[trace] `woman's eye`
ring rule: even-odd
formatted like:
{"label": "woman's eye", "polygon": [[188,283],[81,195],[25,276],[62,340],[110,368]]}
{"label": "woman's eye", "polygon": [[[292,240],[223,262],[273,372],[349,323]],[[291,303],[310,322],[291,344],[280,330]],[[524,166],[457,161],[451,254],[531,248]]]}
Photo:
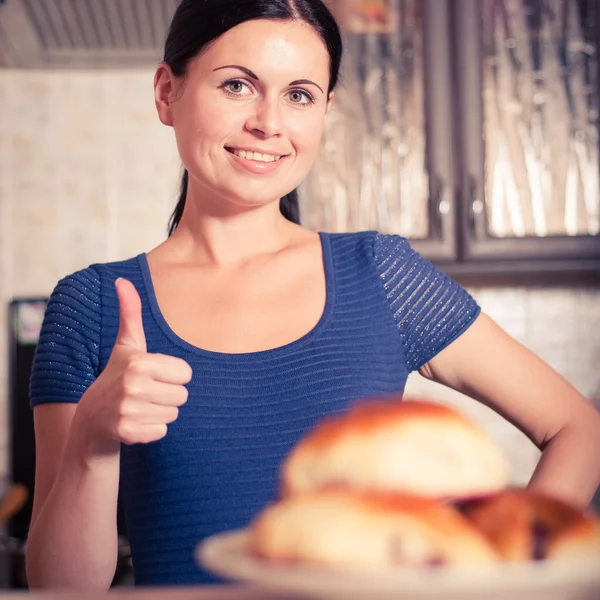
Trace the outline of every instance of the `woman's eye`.
{"label": "woman's eye", "polygon": [[311,95],[307,92],[303,90],[293,90],[289,93],[289,97],[292,103],[299,104],[304,104],[306,105],[315,103]]}
{"label": "woman's eye", "polygon": [[222,86],[225,90],[233,95],[246,95],[242,93],[245,88],[249,90],[249,85],[245,82],[241,80],[230,80],[225,82]]}

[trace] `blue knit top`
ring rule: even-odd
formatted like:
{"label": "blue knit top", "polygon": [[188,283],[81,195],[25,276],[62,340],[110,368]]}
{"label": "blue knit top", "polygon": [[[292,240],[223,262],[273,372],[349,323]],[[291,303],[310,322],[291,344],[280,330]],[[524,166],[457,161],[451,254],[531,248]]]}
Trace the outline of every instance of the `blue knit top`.
{"label": "blue knit top", "polygon": [[230,354],[202,350],[184,341],[169,328],[157,303],[145,254],[120,262],[93,265],[59,281],[49,300],[31,375],[31,404],[77,401],[107,364],[119,327],[119,309],[114,283],[117,277],[129,278],[140,294],[148,352],[169,354],[186,360],[193,369],[188,401],[162,441],[122,447],[120,488],[137,585],[162,585],[207,583],[215,580],[194,563],[194,549],[206,535],[245,526],[276,495],[278,471],[283,458],[305,432],[324,417],[344,410],[360,398],[402,393],[409,373],[419,368],[460,335],[475,319],[480,309],[468,293],[412,250],[405,238],[370,232],[320,235],[326,276],[326,304],[320,321],[307,335],[282,347],[254,353]]}

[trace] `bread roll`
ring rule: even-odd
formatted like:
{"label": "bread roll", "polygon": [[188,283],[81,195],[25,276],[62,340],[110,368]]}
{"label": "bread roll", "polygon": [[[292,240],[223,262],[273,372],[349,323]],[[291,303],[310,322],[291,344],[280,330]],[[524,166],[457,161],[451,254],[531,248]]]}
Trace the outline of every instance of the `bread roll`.
{"label": "bread roll", "polygon": [[526,489],[515,489],[501,492],[489,497],[463,501],[457,506],[493,544],[504,561],[513,562],[547,559],[578,558],[597,555],[600,560],[600,521],[591,514],[587,514],[559,500]]}
{"label": "bread roll", "polygon": [[399,495],[355,492],[351,490],[329,490],[290,496],[269,507],[256,519],[251,528],[250,550],[259,556],[271,560],[290,561],[336,568],[369,571],[380,568],[402,565],[420,566],[441,565],[479,565],[496,563],[499,559],[491,544],[463,517],[451,506],[428,499]]}
{"label": "bread roll", "polygon": [[406,400],[402,401],[374,401],[360,405],[344,414],[322,422],[295,447],[284,462],[282,469],[282,494],[287,495],[316,490],[325,486],[349,487],[360,490],[407,493],[434,498],[450,498],[494,492],[506,486],[508,477],[508,465],[500,450],[487,434],[451,408],[428,402]]}

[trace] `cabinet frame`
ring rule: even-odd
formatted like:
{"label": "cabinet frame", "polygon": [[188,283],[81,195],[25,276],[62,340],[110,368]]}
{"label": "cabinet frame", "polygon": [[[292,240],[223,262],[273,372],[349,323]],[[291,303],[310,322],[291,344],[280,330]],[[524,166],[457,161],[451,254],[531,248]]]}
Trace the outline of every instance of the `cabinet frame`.
{"label": "cabinet frame", "polygon": [[[516,273],[545,271],[558,273],[573,270],[580,272],[600,271],[600,235],[499,238],[489,235],[484,197],[484,113],[482,97],[483,70],[481,33],[483,29],[480,0],[452,0],[451,21],[453,46],[454,88],[456,114],[455,141],[456,170],[455,175],[458,213],[457,217],[460,233],[457,237],[457,264],[453,270],[458,273],[483,272],[485,266],[491,272]],[[600,39],[596,45],[600,51]],[[600,22],[600,9],[597,17]]]}

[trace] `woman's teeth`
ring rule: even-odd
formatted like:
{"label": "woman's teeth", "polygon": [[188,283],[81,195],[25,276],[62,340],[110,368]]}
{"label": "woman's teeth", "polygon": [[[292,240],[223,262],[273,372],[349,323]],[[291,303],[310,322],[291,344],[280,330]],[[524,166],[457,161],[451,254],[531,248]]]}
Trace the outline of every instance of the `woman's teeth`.
{"label": "woman's teeth", "polygon": [[265,162],[267,163],[277,161],[282,157],[279,155],[273,155],[256,152],[234,149],[229,150],[234,154],[242,158],[259,162]]}

